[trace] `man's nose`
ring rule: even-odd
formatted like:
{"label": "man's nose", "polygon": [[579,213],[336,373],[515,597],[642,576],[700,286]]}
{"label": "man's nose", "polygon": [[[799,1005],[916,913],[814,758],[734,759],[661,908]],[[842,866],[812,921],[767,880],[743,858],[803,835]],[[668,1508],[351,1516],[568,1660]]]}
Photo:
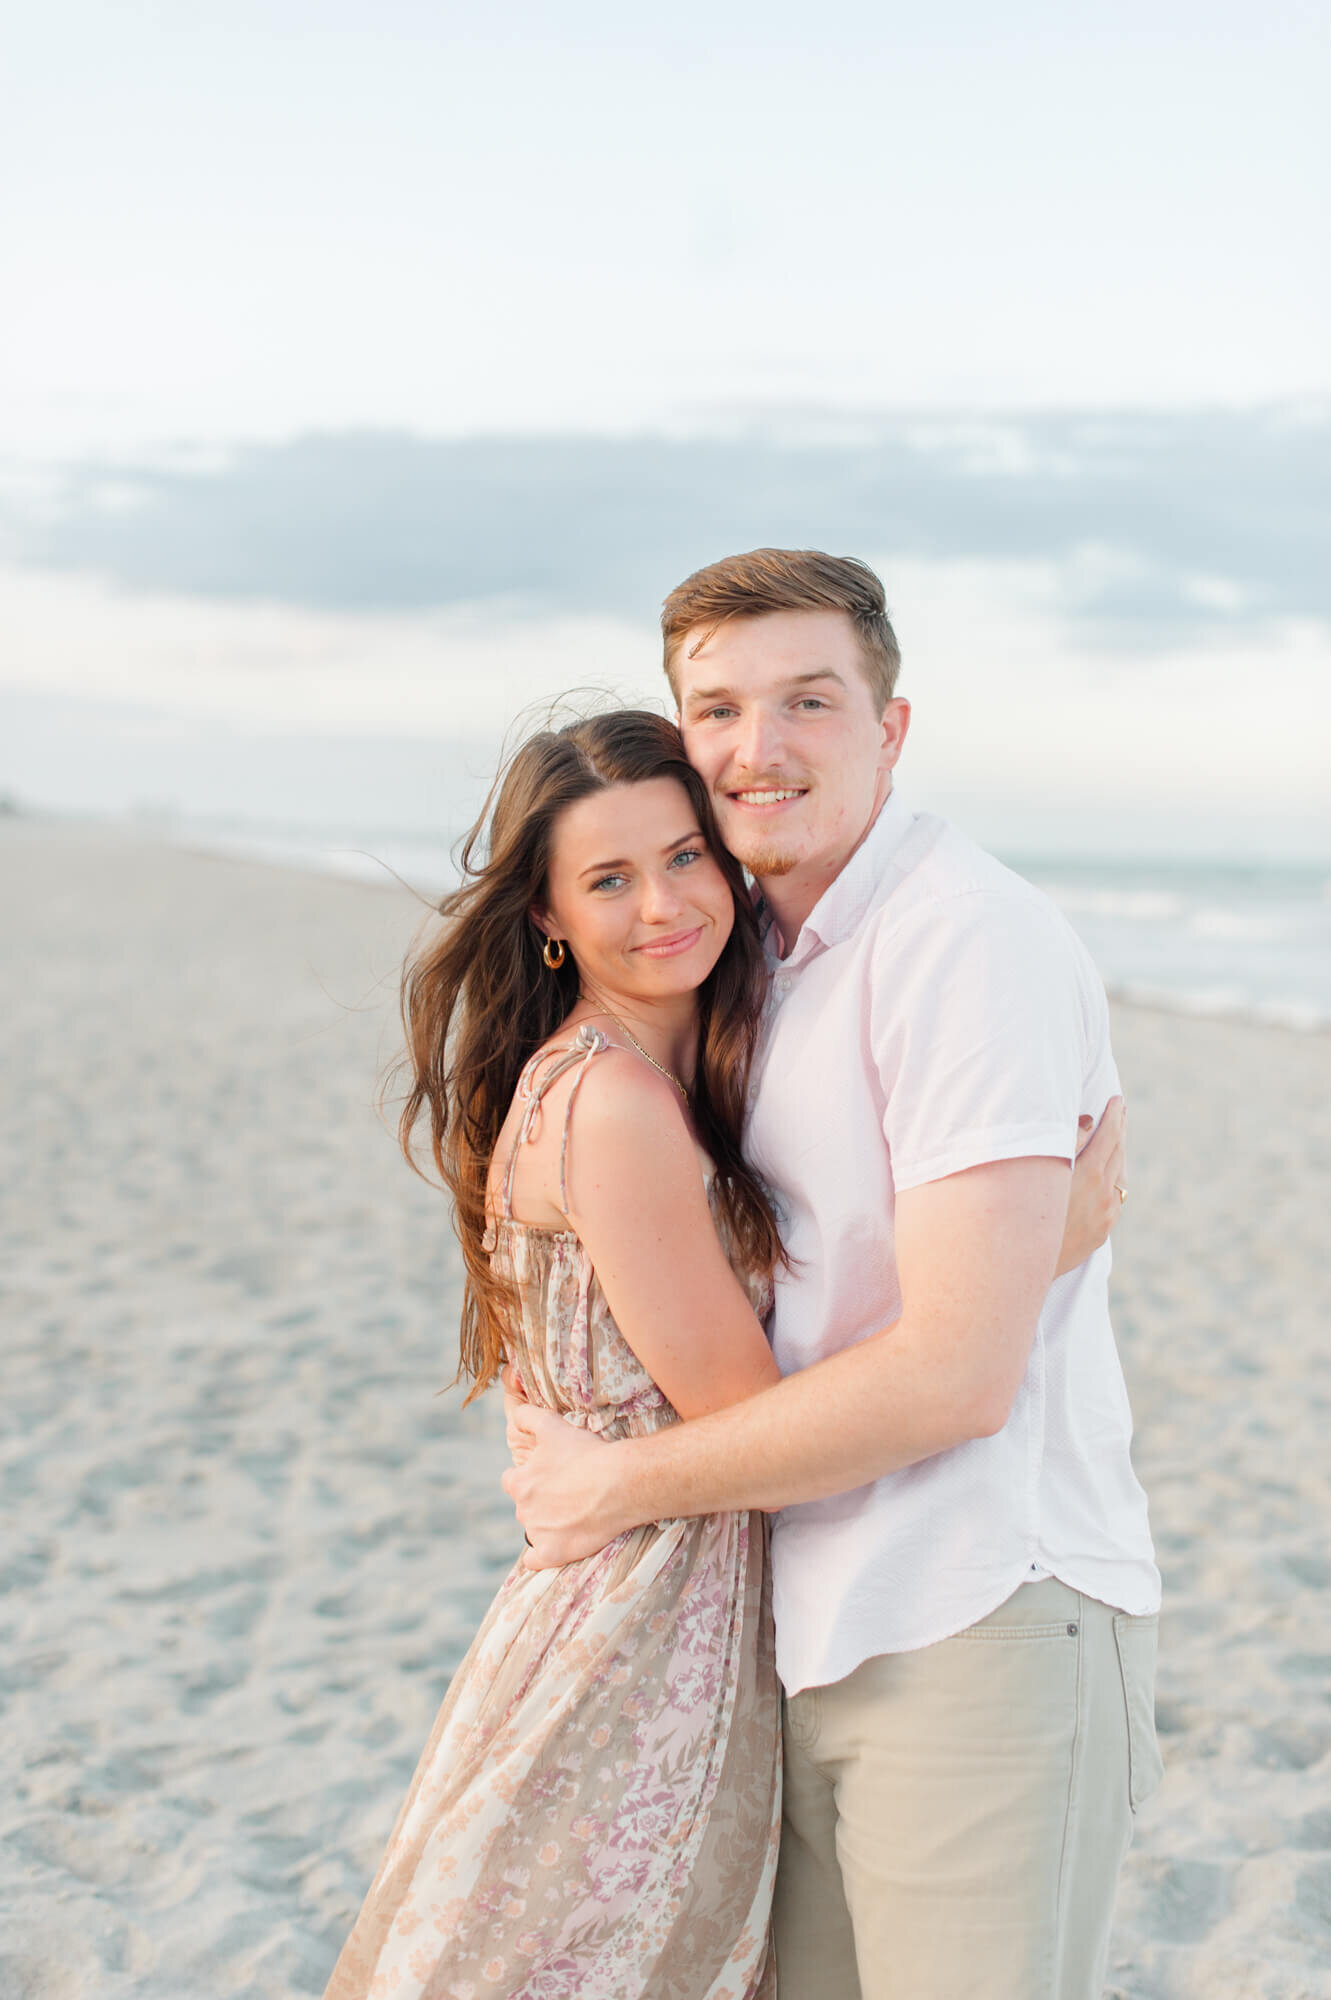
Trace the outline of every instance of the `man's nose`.
{"label": "man's nose", "polygon": [[734,756],[736,764],[742,769],[756,773],[766,773],[784,761],[784,749],[778,720],[762,707],[756,707],[741,715],[736,732]]}

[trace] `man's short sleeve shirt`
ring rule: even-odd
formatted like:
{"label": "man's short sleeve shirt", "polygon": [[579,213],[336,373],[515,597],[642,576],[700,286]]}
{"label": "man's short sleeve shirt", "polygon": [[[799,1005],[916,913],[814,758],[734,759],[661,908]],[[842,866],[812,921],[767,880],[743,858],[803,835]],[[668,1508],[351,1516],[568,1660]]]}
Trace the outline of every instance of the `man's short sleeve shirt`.
{"label": "man's short sleeve shirt", "polygon": [[[787,960],[773,962],[766,1026],[751,1095],[748,1154],[777,1197],[793,1268],[779,1279],[771,1332],[777,1360],[787,1374],[874,1333],[901,1313],[892,1233],[895,1193],[984,1163],[1028,1156],[1074,1157],[1080,1113],[1098,1118],[1117,1088],[1103,987],[1084,949],[1049,900],[941,820],[911,812],[894,792],[856,853],[808,918]],[[1006,1428],[834,1499],[784,1510],[774,1527],[773,1554],[779,1668],[788,1690],[839,1680],[868,1656],[920,1647],[964,1628],[997,1607],[1026,1577],[1047,1573],[1131,1613],[1155,1609],[1159,1591],[1143,1496],[1130,1462],[1131,1417],[1107,1311],[1108,1246],[1051,1286],[1021,1389]]]}

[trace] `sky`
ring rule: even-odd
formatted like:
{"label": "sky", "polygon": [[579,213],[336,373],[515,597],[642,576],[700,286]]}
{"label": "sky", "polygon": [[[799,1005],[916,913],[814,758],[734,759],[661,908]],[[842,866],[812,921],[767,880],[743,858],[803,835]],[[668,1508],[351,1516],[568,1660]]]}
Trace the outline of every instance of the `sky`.
{"label": "sky", "polygon": [[978,826],[1060,840],[1073,812],[1087,840],[1331,852],[1321,746],[1331,739],[1331,611],[1325,567],[1331,464],[1331,312],[1327,15],[1310,4],[904,5],[678,4],[652,14],[594,3],[488,10],[402,0],[105,6],[50,0],[6,29],[0,143],[0,790],[39,801],[324,818],[429,818],[525,704],[581,682],[657,699],[655,609],[686,568],[741,545],[806,541],[865,555],[884,571],[917,702],[913,779]]}
{"label": "sky", "polygon": [[597,4],[469,6],[418,0],[176,0],[118,8],[47,0],[7,28],[1,249],[7,289],[4,433],[33,450],[383,424],[447,433],[686,426],[776,408],[1166,406],[1326,395],[1331,390],[1327,11],[1307,0],[1122,0],[1113,7],[976,0],[737,4],[681,0],[666,11]]}

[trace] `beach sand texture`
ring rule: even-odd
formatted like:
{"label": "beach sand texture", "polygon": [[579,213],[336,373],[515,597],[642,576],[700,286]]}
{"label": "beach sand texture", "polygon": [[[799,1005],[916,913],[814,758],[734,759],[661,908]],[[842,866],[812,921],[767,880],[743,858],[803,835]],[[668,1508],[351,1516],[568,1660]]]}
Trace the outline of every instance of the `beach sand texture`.
{"label": "beach sand texture", "polygon": [[[3,2000],[274,2000],[319,1993],[374,1867],[445,1684],[519,1539],[497,1478],[505,1462],[498,1407],[434,1394],[450,1377],[460,1269],[442,1198],[411,1177],[373,1108],[375,1079],[396,1038],[396,966],[420,913],[405,892],[189,853],[130,836],[15,817],[0,823],[3,1018],[4,1536],[0,1564],[0,1995]],[[1131,1198],[1117,1239],[1116,1311],[1167,1592],[1158,1700],[1168,1777],[1143,1812],[1121,1900],[1108,1989],[1125,2000],[1300,2000],[1331,1993],[1331,1414],[1325,1277],[1331,1039],[1118,1009],[1115,1041],[1130,1098]]]}

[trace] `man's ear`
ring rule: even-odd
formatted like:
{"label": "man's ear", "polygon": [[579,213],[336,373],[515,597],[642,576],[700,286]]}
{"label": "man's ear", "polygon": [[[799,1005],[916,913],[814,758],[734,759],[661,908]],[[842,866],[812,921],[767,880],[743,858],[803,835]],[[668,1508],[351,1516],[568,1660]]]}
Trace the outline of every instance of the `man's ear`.
{"label": "man's ear", "polygon": [[881,722],[882,734],[880,757],[880,769],[893,770],[904,748],[911,718],[911,705],[905,698],[893,697],[885,705]]}

